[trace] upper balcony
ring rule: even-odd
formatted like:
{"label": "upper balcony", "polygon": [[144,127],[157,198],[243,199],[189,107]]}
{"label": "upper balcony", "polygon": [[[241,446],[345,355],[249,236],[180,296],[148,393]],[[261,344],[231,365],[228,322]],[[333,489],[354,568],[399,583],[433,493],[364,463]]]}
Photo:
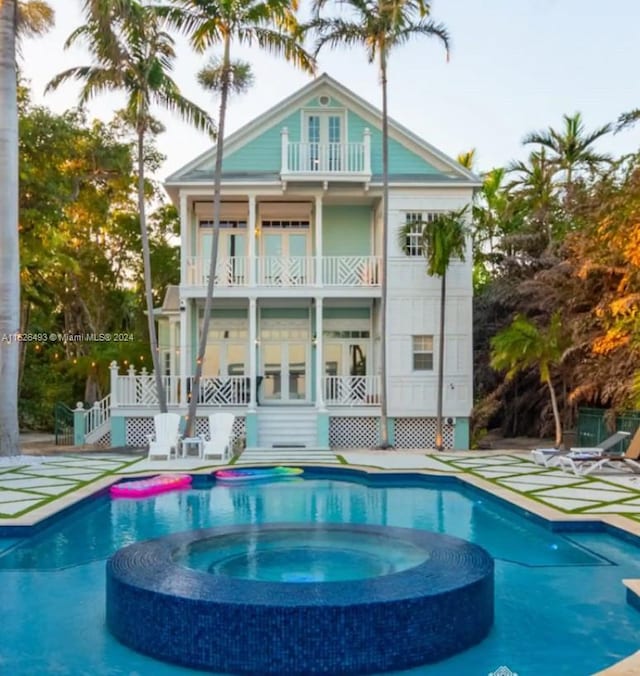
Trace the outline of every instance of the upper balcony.
{"label": "upper balcony", "polygon": [[290,141],[287,127],[282,129],[281,136],[282,143],[281,152],[281,180],[336,182],[369,182],[371,178],[371,135],[369,130],[365,128],[362,142],[326,142]]}
{"label": "upper balcony", "polygon": [[[289,289],[320,286],[337,289],[380,289],[380,256],[353,256],[326,256],[319,259],[312,256],[299,257],[293,256],[267,256],[257,257],[252,267],[249,257],[243,256],[221,258],[217,260],[215,285],[220,289],[256,287]],[[209,259],[205,257],[187,257],[186,276],[182,284],[193,289],[206,287],[208,281]]]}

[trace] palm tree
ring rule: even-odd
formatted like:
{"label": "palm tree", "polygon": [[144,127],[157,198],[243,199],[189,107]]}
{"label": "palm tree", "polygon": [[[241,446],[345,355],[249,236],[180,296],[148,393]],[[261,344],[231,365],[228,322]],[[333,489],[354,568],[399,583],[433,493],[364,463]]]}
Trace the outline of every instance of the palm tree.
{"label": "palm tree", "polygon": [[344,0],[338,4],[349,11],[349,18],[333,17],[327,18],[322,16],[322,11],[328,0],[314,0],[314,17],[305,30],[312,30],[318,35],[315,47],[316,54],[327,44],[332,47],[343,45],[349,47],[356,45],[364,46],[370,64],[377,60],[382,91],[382,166],[383,180],[382,213],[382,281],[380,311],[381,321],[381,389],[380,394],[381,416],[381,448],[389,448],[387,421],[388,413],[386,354],[388,278],[387,271],[389,219],[388,103],[387,96],[388,61],[391,50],[405,44],[414,36],[436,37],[443,43],[448,59],[450,42],[446,27],[429,19],[430,3],[419,0]]}
{"label": "palm tree", "polygon": [[203,52],[212,46],[222,44],[222,59],[204,71],[200,79],[208,87],[214,86],[220,93],[218,120],[218,137],[215,156],[213,202],[213,234],[205,306],[185,434],[190,435],[194,430],[203,364],[207,345],[218,251],[221,202],[222,165],[227,105],[229,95],[243,78],[237,62],[231,62],[231,42],[242,43],[251,46],[255,45],[275,55],[282,56],[307,72],[314,73],[315,61],[303,48],[299,42],[299,28],[295,15],[298,0],[226,0],[220,3],[215,0],[174,0],[174,7],[161,10],[171,24],[188,35],[192,46],[198,52]]}
{"label": "palm tree", "polygon": [[446,274],[452,259],[456,258],[465,261],[467,230],[465,222],[467,207],[461,209],[441,214],[431,222],[421,222],[405,224],[399,231],[399,242],[402,249],[406,248],[409,234],[415,233],[417,228],[421,228],[421,248],[427,262],[427,274],[431,276],[437,276],[441,278],[438,369],[437,381],[436,432],[435,446],[438,451],[443,451],[443,435],[442,431],[443,407],[445,324],[446,292]]}
{"label": "palm tree", "polygon": [[559,447],[562,441],[562,426],[551,371],[553,366],[559,363],[570,343],[564,331],[560,312],[556,311],[552,316],[547,328],[542,330],[524,316],[516,315],[511,325],[502,330],[491,339],[491,368],[501,371],[506,370],[506,379],[510,380],[521,372],[537,366],[539,370],[541,382],[546,384],[549,390],[555,425],[555,448]]}
{"label": "palm tree", "polygon": [[591,149],[594,142],[611,131],[612,127],[609,123],[591,132],[587,133],[580,113],[576,112],[573,116],[563,115],[564,127],[562,131],[558,131],[550,127],[548,130],[536,132],[527,135],[523,140],[523,144],[537,144],[551,151],[552,155],[549,159],[564,173],[565,197],[565,206],[570,203],[575,172],[583,166],[593,167],[611,160],[609,155],[596,153]]}
{"label": "palm tree", "polygon": [[88,23],[75,30],[66,41],[65,48],[80,40],[86,40],[93,54],[96,65],[71,68],[57,75],[47,86],[47,90],[54,89],[67,80],[74,79],[83,83],[79,99],[81,106],[96,95],[109,91],[123,90],[127,96],[124,117],[135,130],[137,136],[138,202],[143,261],[144,283],[150,344],[160,412],[167,412],[166,392],[163,384],[153,306],[149,240],[146,220],[145,197],[145,139],[148,133],[157,133],[162,127],[150,116],[150,107],[154,103],[180,115],[184,119],[210,134],[214,133],[214,123],[206,112],[181,95],[178,87],[170,75],[176,55],[173,38],[163,30],[160,14],[153,8],[132,0],[119,0],[115,3],[105,3],[87,2]]}
{"label": "palm tree", "polygon": [[560,216],[558,212],[560,204],[557,194],[557,187],[554,182],[554,177],[558,169],[556,164],[547,157],[546,147],[542,146],[539,151],[531,152],[527,161],[517,161],[510,164],[507,168],[507,172],[518,175],[506,187],[506,191],[514,198],[522,203],[524,210],[530,215],[529,219],[539,232],[545,238],[547,247],[553,243],[555,237],[559,234],[553,226]]}
{"label": "palm tree", "polygon": [[0,0],[0,109],[2,113],[0,117],[0,384],[0,456],[10,456],[19,454],[18,398],[19,344],[12,338],[18,334],[20,325],[20,285],[18,211],[19,200],[18,185],[18,126],[16,53],[20,36],[39,35],[47,30],[53,23],[53,10],[43,1],[19,2],[12,0]]}

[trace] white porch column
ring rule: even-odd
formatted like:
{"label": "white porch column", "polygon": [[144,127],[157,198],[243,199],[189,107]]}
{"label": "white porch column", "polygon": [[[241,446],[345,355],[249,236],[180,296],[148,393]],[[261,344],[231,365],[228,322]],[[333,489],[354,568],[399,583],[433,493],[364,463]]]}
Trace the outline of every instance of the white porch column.
{"label": "white porch column", "polygon": [[288,128],[284,127],[281,131],[281,173],[288,173],[289,169],[288,164],[288,147],[289,141]]}
{"label": "white porch column", "polygon": [[188,327],[191,315],[190,308],[192,303],[181,298],[180,301],[180,320],[179,357],[180,389],[180,405],[185,407],[188,403],[187,396],[187,378],[190,374],[189,363],[189,351],[188,338],[189,334]]}
{"label": "white porch column", "polygon": [[326,410],[324,399],[323,377],[324,373],[323,346],[323,299],[319,297],[315,297],[315,330],[316,344],[315,348],[316,374],[316,404],[319,410],[323,411]]}
{"label": "white porch column", "polygon": [[257,261],[256,254],[256,198],[254,194],[250,194],[248,198],[248,254],[247,264],[248,268],[247,272],[248,286],[253,287],[256,283],[256,265]]}
{"label": "white porch column", "polygon": [[187,196],[182,190],[180,193],[180,249],[181,253],[180,260],[180,284],[184,285],[188,283],[187,274],[187,257],[191,254],[189,227],[188,200]]}
{"label": "white porch column", "polygon": [[110,363],[109,367],[110,371],[110,383],[111,403],[111,407],[113,408],[118,406],[118,394],[119,396],[118,387],[118,382],[119,368],[118,364],[115,360]]}
{"label": "white porch column", "polygon": [[257,356],[257,303],[255,298],[249,298],[249,367],[250,389],[249,411],[255,411],[257,398]]}
{"label": "white porch column", "polygon": [[364,156],[363,169],[364,173],[370,176],[371,174],[371,133],[369,129],[365,127],[363,137],[363,150]]}
{"label": "white porch column", "polygon": [[322,239],[322,196],[318,194],[315,198],[315,260],[316,286],[323,286],[322,267],[322,258],[323,254]]}

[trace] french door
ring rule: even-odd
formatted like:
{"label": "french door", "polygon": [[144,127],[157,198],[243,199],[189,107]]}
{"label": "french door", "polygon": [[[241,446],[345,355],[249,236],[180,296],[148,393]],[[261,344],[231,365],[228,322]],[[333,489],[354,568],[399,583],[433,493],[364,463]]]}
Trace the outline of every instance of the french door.
{"label": "french door", "polygon": [[306,232],[294,232],[286,230],[275,232],[268,232],[263,230],[262,243],[263,250],[264,280],[266,284],[287,285],[295,285],[306,284],[310,282],[307,278],[308,237]]}
{"label": "french door", "polygon": [[[221,228],[219,236],[219,244],[216,271],[216,283],[224,286],[233,285],[242,285],[246,278],[246,230]],[[200,249],[206,275],[207,271],[210,258],[213,238],[213,232],[204,232],[201,236],[201,245]]]}
{"label": "french door", "polygon": [[309,345],[305,342],[292,341],[276,342],[266,341],[261,344],[263,382],[262,380],[260,403],[303,403],[309,401],[309,379],[308,375],[309,359]]}
{"label": "french door", "polygon": [[369,344],[368,340],[338,340],[334,341],[327,341],[324,346],[325,397],[328,402],[339,403],[355,403],[364,401],[369,393],[367,388],[368,382],[367,356]]}
{"label": "french door", "polygon": [[309,170],[322,172],[329,171],[340,171],[342,166],[343,118],[338,114],[314,114],[307,115],[306,122],[306,132],[309,151]]}

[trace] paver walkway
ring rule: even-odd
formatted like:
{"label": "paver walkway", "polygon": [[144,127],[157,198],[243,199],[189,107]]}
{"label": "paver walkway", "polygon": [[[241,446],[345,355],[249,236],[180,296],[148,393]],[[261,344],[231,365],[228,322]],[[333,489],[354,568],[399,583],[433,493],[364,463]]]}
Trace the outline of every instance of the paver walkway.
{"label": "paver walkway", "polygon": [[[482,479],[503,496],[511,494],[521,495],[556,509],[561,513],[575,515],[621,515],[640,522],[640,477],[627,472],[600,473],[589,477],[577,477],[555,468],[547,468],[534,464],[527,453],[507,452],[486,452],[427,453],[412,451],[321,451],[291,450],[291,451],[243,453],[237,464],[285,464],[310,463],[326,465],[356,466],[375,469],[468,475]],[[49,513],[56,512],[56,503],[77,493],[84,495],[105,486],[125,474],[150,474],[165,471],[209,472],[221,464],[194,458],[149,461],[146,457],[106,452],[85,454],[72,454],[38,457],[24,456],[24,464],[0,466],[0,525],[10,525],[12,520],[46,505]]]}

